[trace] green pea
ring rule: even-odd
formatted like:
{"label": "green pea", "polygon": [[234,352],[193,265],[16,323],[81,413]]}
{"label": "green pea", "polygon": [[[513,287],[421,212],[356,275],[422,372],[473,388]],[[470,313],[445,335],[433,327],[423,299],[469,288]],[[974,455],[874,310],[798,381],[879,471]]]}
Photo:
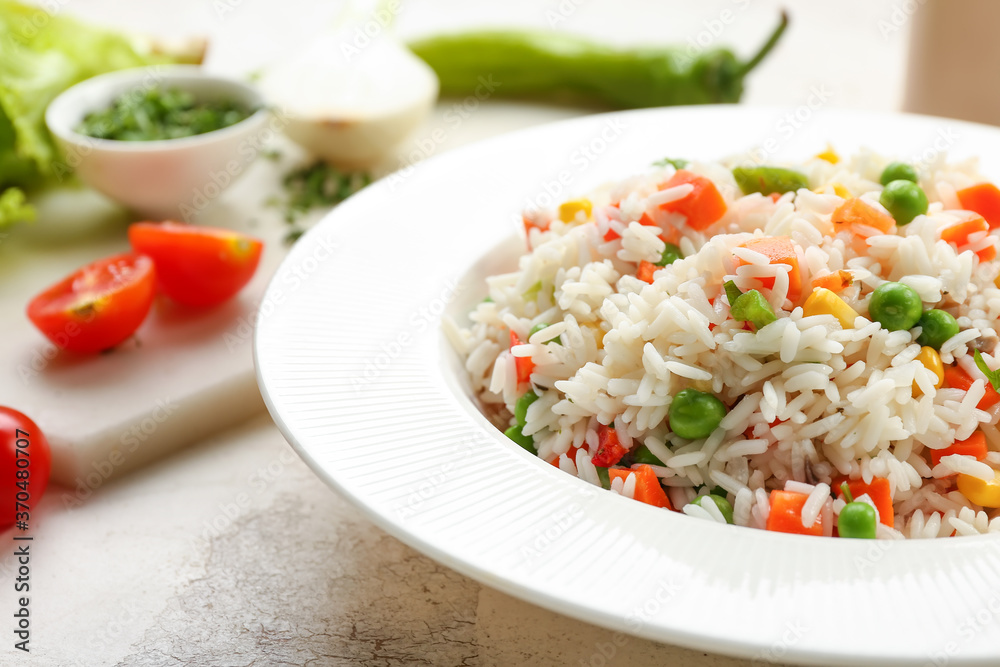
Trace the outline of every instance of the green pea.
{"label": "green pea", "polygon": [[[529,338],[536,333],[550,326],[548,323],[538,323],[532,327],[529,333]],[[559,335],[547,342],[551,342],[561,344],[561,338]]]}
{"label": "green pea", "polygon": [[928,202],[925,192],[915,183],[908,180],[896,180],[888,183],[882,191],[879,201],[885,207],[900,226],[908,224],[918,215],[927,213],[928,207]]}
{"label": "green pea", "polygon": [[727,412],[725,405],[714,395],[689,388],[678,392],[674,397],[669,408],[669,424],[672,431],[680,437],[690,440],[694,440],[707,437],[717,428]]}
{"label": "green pea", "polygon": [[529,452],[533,454],[536,454],[533,437],[529,435],[524,435],[522,431],[523,425],[517,424],[507,429],[503,434]]}
{"label": "green pea", "polygon": [[526,414],[529,406],[536,401],[539,397],[533,390],[529,390],[518,399],[515,405],[514,415],[518,425],[522,427],[526,424]]}
{"label": "green pea", "polygon": [[876,535],[876,512],[872,506],[863,502],[850,502],[843,507],[838,517],[838,532],[840,537],[868,539],[874,539]]}
{"label": "green pea", "polygon": [[651,465],[664,466],[663,462],[652,453],[647,446],[642,445],[631,452],[635,463]]}
{"label": "green pea", "polygon": [[902,180],[910,181],[914,183],[918,183],[918,175],[916,171],[913,167],[906,163],[895,161],[888,164],[883,171],[880,177],[880,182],[884,187],[893,181]]}
{"label": "green pea", "polygon": [[666,243],[661,259],[655,264],[658,266],[666,266],[671,264],[675,261],[683,258],[682,252],[677,245],[670,243]]}
{"label": "green pea", "polygon": [[907,330],[916,326],[923,313],[923,305],[919,295],[914,289],[902,283],[894,282],[884,282],[875,289],[869,301],[869,314],[872,320],[877,321],[884,328],[891,331],[900,330]]}
{"label": "green pea", "polygon": [[931,347],[939,351],[942,344],[961,330],[954,316],[946,311],[938,309],[932,309],[923,313],[918,323],[921,328],[921,333],[917,340],[920,345]]}
{"label": "green pea", "polygon": [[713,493],[705,496],[701,496],[692,501],[696,504],[698,504],[704,508],[706,501],[713,502],[722,514],[729,525],[734,523],[733,509],[732,506],[725,497]]}

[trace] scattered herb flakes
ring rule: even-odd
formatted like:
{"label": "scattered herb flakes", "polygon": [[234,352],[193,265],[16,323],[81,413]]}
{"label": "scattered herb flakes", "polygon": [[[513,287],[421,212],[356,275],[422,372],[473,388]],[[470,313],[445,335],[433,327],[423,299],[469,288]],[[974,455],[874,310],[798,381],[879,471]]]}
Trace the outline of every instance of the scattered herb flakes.
{"label": "scattered herb flakes", "polygon": [[[264,204],[281,208],[286,222],[293,225],[304,215],[313,209],[333,207],[371,183],[371,176],[366,172],[345,172],[320,160],[310,165],[299,168],[287,174],[283,179],[284,197],[270,197]],[[294,243],[304,231],[296,227],[286,234],[285,239],[286,243]]]}

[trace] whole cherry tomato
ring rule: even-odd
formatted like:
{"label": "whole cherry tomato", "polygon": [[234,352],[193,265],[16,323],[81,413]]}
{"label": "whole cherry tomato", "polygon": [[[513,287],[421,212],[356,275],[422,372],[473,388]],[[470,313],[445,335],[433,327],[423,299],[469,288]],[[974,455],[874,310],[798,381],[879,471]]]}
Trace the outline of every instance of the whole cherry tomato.
{"label": "whole cherry tomato", "polygon": [[0,529],[21,522],[30,526],[30,509],[36,505],[46,490],[51,468],[51,452],[47,440],[36,424],[24,414],[10,408],[0,406]]}

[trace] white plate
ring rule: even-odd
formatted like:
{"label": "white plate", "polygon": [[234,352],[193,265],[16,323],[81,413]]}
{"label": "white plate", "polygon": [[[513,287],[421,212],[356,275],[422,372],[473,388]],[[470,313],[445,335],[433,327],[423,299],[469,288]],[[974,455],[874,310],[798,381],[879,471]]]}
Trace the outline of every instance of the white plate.
{"label": "white plate", "polygon": [[864,145],[911,160],[945,149],[955,158],[983,155],[983,172],[1000,178],[1000,130],[929,117],[808,109],[771,109],[730,106],[664,109],[593,116],[523,131],[452,152],[377,183],[338,207],[295,246],[275,277],[263,302],[256,332],[257,371],[268,407],[283,433],[318,474],[388,532],[426,554],[492,587],[582,620],[656,640],[730,655],[814,664],[996,665],[1000,660],[1000,539],[987,537],[889,543],[802,537],[714,524],[654,508],[610,494],[560,472],[509,442],[477,411],[439,326],[442,310],[460,315],[485,295],[482,276],[514,265],[521,210],[529,203],[552,203],[638,171],[661,156],[713,159],[761,145],[776,158],[803,159],[831,143],[844,154]]}

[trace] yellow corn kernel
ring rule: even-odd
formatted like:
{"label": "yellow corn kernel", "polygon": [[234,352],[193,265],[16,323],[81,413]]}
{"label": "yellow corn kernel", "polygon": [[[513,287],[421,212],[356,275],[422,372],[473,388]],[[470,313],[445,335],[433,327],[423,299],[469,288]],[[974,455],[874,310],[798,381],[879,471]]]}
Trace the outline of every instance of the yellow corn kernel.
{"label": "yellow corn kernel", "polygon": [[837,164],[841,159],[831,145],[828,144],[827,148],[822,152],[814,156],[817,158],[826,161],[832,164]]}
{"label": "yellow corn kernel", "polygon": [[596,324],[591,324],[590,323],[583,325],[588,328],[593,332],[597,348],[602,350],[604,346],[603,341],[606,333],[600,326]]}
{"label": "yellow corn kernel", "polygon": [[834,183],[833,185],[834,193],[838,196],[845,199],[849,199],[851,197],[851,193],[847,189],[846,187],[839,183]]}
{"label": "yellow corn kernel", "polygon": [[592,204],[590,200],[586,199],[581,199],[577,200],[571,200],[560,204],[558,211],[560,220],[567,223],[576,220],[576,216],[578,212],[583,211],[586,218],[590,218],[592,211]]}
{"label": "yellow corn kernel", "polygon": [[963,474],[957,474],[957,489],[972,502],[983,507],[1000,508],[1000,471],[995,471],[993,480],[986,482],[974,476]]}
{"label": "yellow corn kernel", "polygon": [[1000,288],[1000,275],[998,275],[994,280],[994,284],[999,288]]}
{"label": "yellow corn kernel", "polygon": [[859,315],[846,302],[833,292],[825,288],[815,288],[803,305],[803,310],[805,317],[826,314],[833,315],[841,324],[844,329],[853,329],[855,320]]}
{"label": "yellow corn kernel", "polygon": [[[937,351],[928,346],[923,346],[918,354],[916,358],[923,366],[934,373],[937,379],[934,384],[935,388],[939,388],[943,385],[944,379],[943,363]],[[912,394],[914,397],[923,394],[914,380]]]}

